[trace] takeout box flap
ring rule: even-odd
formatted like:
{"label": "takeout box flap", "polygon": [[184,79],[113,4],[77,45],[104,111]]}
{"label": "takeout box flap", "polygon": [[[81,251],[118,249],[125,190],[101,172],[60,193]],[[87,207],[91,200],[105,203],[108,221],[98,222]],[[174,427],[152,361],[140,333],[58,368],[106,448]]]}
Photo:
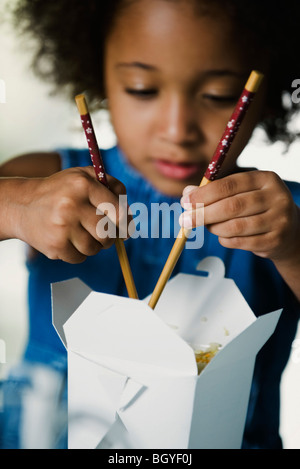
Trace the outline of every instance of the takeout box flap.
{"label": "takeout box flap", "polygon": [[189,441],[189,448],[215,449],[228,448],[232,449],[241,447],[243,432],[247,411],[253,373],[257,353],[274,331],[278,322],[282,309],[260,317],[222,349],[199,375],[194,398],[194,408]]}
{"label": "takeout box flap", "polygon": [[205,374],[213,370],[217,370],[223,367],[225,363],[231,364],[237,362],[245,361],[250,357],[255,357],[258,352],[273,333],[280,317],[282,310],[278,310],[259,317],[251,324],[220,350],[200,374],[199,379],[202,379]]}
{"label": "takeout box flap", "polygon": [[106,434],[109,428],[114,424],[116,417],[116,409],[120,406],[121,399],[127,380],[126,376],[115,373],[96,364],[70,351],[68,353],[68,445],[69,449],[77,448],[84,449],[91,449],[95,448]]}
{"label": "takeout box flap", "polygon": [[[68,403],[69,417],[68,434],[69,448],[91,449],[96,447],[100,449],[117,448],[172,448],[187,447],[190,425],[193,409],[193,398],[196,384],[196,380],[189,377],[148,375],[147,386],[133,379],[112,371],[69,350],[69,368],[68,373],[69,395]],[[141,421],[147,422],[141,431]]]}
{"label": "takeout box flap", "polygon": [[91,292],[67,321],[64,326],[68,349],[101,365],[129,376],[141,377],[146,373],[164,375],[162,374],[189,376],[195,379],[197,371],[193,350],[167,325],[156,315],[150,307],[141,301],[101,293]]}
{"label": "takeout box flap", "polygon": [[[148,449],[155,448],[159,449],[168,448],[176,449],[181,448],[187,448],[188,444],[190,428],[193,411],[193,402],[197,380],[192,380],[188,377],[160,376],[162,377],[154,377],[149,381],[147,389],[140,396],[139,394],[133,404],[118,410],[118,414],[129,433],[132,444],[132,448],[141,449]],[[144,426],[141,422],[145,422]]]}
{"label": "takeout box flap", "polygon": [[66,322],[78,307],[90,293],[92,290],[78,278],[74,278],[72,279],[51,284],[52,317],[52,323],[64,345],[67,349],[66,339],[63,327]]}
{"label": "takeout box flap", "polygon": [[184,274],[178,274],[168,282],[155,309],[157,315],[187,342],[196,348],[201,348],[202,344],[218,343],[224,346],[256,320],[256,317],[235,283],[232,279],[224,278],[225,268],[222,260],[215,257],[208,257],[199,263],[197,269],[207,276]]}

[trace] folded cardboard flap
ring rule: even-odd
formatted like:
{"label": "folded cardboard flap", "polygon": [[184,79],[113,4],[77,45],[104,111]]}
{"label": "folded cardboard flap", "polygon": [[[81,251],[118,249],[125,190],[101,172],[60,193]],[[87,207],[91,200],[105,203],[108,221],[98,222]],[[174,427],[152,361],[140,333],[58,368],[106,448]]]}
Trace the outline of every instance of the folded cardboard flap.
{"label": "folded cardboard flap", "polygon": [[194,396],[197,380],[190,377],[182,377],[153,377],[146,390],[138,395],[132,404],[117,410],[118,414],[130,436],[131,448],[141,449],[162,448],[171,448],[175,449],[188,447],[190,427],[193,411]]}
{"label": "folded cardboard flap", "polygon": [[201,373],[200,378],[209,371],[217,370],[227,364],[230,366],[236,362],[244,361],[249,357],[255,357],[259,350],[274,332],[282,310],[278,310],[273,312],[272,312],[258,318],[244,330],[222,348],[208,365]]}
{"label": "folded cardboard flap", "polygon": [[72,278],[74,279],[51,284],[52,317],[52,323],[64,345],[67,349],[66,339],[63,327],[66,322],[77,308],[92,291],[87,285],[77,278]]}
{"label": "folded cardboard flap", "polygon": [[116,416],[116,410],[119,406],[120,400],[123,393],[127,378],[119,373],[115,373],[110,370],[101,367],[97,367],[94,363],[69,351],[68,354],[68,430],[69,448],[81,448],[92,449],[96,447],[101,439],[105,437],[107,431],[114,423]]}
{"label": "folded cardboard flap", "polygon": [[[195,402],[190,434],[189,448],[216,449],[230,448],[237,449],[241,447],[243,432],[247,411],[252,379],[256,356],[258,352],[274,331],[282,310],[278,310],[260,317],[224,347],[205,368],[199,377],[196,388],[194,402]],[[198,423],[202,421],[206,422],[205,426]]]}
{"label": "folded cardboard flap", "polygon": [[210,257],[205,259],[198,264],[197,270],[208,271],[208,277],[200,277],[196,275],[178,274],[168,282],[154,311],[167,324],[171,326],[184,340],[197,348],[203,344],[218,343],[224,346],[257,319],[245,299],[232,279],[224,278],[225,267],[221,259]]}
{"label": "folded cardboard flap", "polygon": [[169,327],[157,316],[149,306],[140,301],[101,293],[92,292],[65,323],[64,328],[67,340],[68,349],[101,365],[119,371],[130,376],[133,372],[135,376],[139,367],[151,373],[183,375],[194,376],[198,374],[192,349]]}
{"label": "folded cardboard flap", "polygon": [[212,361],[199,377],[196,388],[194,398],[194,407],[190,430],[188,447],[192,449],[239,449],[241,446],[246,417],[255,360],[255,355],[242,358],[231,363],[222,358],[220,353],[219,360],[219,365],[224,364],[220,367],[214,367]]}

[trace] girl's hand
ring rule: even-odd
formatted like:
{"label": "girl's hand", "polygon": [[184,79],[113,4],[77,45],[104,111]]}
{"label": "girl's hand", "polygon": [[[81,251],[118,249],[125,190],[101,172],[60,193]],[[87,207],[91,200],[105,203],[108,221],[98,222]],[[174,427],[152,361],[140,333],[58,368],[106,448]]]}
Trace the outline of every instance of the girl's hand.
{"label": "girl's hand", "polygon": [[[276,261],[282,261],[292,260],[294,255],[299,255],[300,245],[300,210],[295,204],[288,189],[282,180],[274,172],[260,171],[250,171],[231,175],[215,181],[203,187],[189,186],[185,188],[181,202],[183,208],[188,202],[195,206],[198,202],[204,204],[204,222],[210,232],[218,236],[220,244],[226,247],[251,251],[256,255]],[[196,227],[197,209],[186,211],[182,214],[180,224],[186,228]]]}
{"label": "girl's hand", "polygon": [[115,240],[107,237],[99,238],[99,231],[96,226],[101,217],[96,212],[98,205],[104,202],[115,209],[106,215],[118,226],[120,220],[127,216],[127,210],[120,211],[118,195],[126,192],[124,186],[117,180],[108,176],[110,191],[96,179],[93,167],[72,168],[54,174],[46,178],[21,179],[22,189],[22,202],[17,209],[17,225],[15,231],[16,237],[22,240],[51,259],[59,259],[71,263],[79,263],[85,260],[87,256],[95,255],[103,248],[109,248]]}

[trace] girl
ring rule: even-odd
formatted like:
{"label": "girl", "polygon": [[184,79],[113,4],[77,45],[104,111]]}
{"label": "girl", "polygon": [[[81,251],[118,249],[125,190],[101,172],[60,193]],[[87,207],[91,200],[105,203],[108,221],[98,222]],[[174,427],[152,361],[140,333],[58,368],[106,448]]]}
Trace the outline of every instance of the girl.
{"label": "girl", "polygon": [[[204,203],[206,228],[203,248],[184,250],[174,272],[194,273],[199,260],[209,255],[219,256],[225,262],[227,276],[234,279],[254,312],[259,315],[284,307],[283,313],[275,333],[257,357],[243,444],[243,448],[282,448],[279,432],[279,395],[280,377],[288,359],[298,320],[300,292],[298,279],[300,272],[300,186],[294,183],[285,183],[273,172],[240,169],[235,162],[258,124],[263,126],[271,140],[288,138],[287,122],[294,108],[284,108],[282,98],[296,76],[296,66],[289,54],[300,6],[294,0],[282,2],[218,0],[116,0],[108,2],[62,0],[58,2],[20,0],[15,13],[17,20],[39,40],[39,47],[35,59],[35,67],[44,78],[49,77],[60,87],[65,87],[72,99],[79,92],[85,91],[89,101],[97,106],[102,99],[106,98],[117,139],[118,147],[102,152],[111,190],[98,183],[91,168],[88,150],[60,149],[48,154],[25,155],[1,165],[0,193],[2,210],[1,239],[19,238],[33,248],[28,260],[30,332],[22,366],[8,380],[7,387],[16,400],[6,413],[5,424],[10,446],[23,447],[27,416],[23,389],[34,385],[39,367],[46,366],[63,380],[66,370],[66,354],[51,324],[50,283],[77,276],[95,290],[122,295],[126,294],[115,250],[110,248],[113,240],[100,235],[96,228],[99,217],[95,208],[102,202],[111,202],[119,211],[118,196],[126,192],[129,204],[137,201],[146,204],[179,201],[183,192],[183,202]],[[265,79],[243,123],[223,166],[218,180],[205,187],[195,189],[202,177],[252,68],[265,73]],[[152,292],[174,241],[173,237],[156,239],[140,237],[125,242],[140,299]],[[188,227],[195,226],[193,212],[185,212],[180,222]],[[49,61],[52,70],[42,71],[45,58]],[[58,447],[57,441],[48,446]]]}

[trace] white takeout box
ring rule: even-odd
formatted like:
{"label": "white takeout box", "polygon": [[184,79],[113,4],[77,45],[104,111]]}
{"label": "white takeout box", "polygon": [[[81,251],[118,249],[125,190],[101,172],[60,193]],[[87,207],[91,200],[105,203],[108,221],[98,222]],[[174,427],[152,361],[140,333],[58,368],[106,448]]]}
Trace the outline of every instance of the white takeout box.
{"label": "white takeout box", "polygon": [[[94,292],[77,279],[52,284],[53,323],[68,352],[68,405],[69,413],[68,428],[69,448],[109,448],[113,449],[168,448],[178,449],[197,448],[240,448],[242,439],[256,354],[273,332],[280,316],[281,310],[256,318],[232,279],[224,278],[225,271],[223,262],[215,257],[208,257],[199,264],[198,270],[208,272],[208,276],[179,274],[168,282],[154,311],[147,305],[149,298],[143,301]],[[193,347],[217,342],[223,346],[198,377]]]}

